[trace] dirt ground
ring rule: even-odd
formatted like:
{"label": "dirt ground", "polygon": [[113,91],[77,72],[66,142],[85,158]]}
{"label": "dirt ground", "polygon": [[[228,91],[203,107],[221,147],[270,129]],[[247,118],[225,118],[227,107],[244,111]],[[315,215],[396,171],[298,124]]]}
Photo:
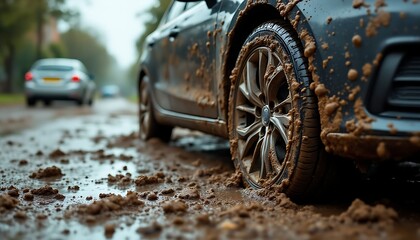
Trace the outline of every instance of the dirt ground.
{"label": "dirt ground", "polygon": [[[14,127],[12,120],[2,126],[4,135],[0,138],[0,239],[192,239],[420,239],[419,184],[415,181],[366,181],[334,194],[331,200],[309,204],[295,203],[274,189],[258,191],[242,187],[240,174],[236,174],[230,158],[228,141],[193,131],[177,128],[169,145],[154,139],[147,142],[140,141],[138,135],[138,121],[134,107],[125,102],[112,108],[109,103],[97,103],[103,109],[79,110],[68,107],[71,114],[61,114],[62,108],[52,109],[50,118],[33,117],[40,120],[24,129],[5,131]],[[0,120],[5,121],[5,111],[0,110]],[[46,110],[39,106],[33,113]]]}

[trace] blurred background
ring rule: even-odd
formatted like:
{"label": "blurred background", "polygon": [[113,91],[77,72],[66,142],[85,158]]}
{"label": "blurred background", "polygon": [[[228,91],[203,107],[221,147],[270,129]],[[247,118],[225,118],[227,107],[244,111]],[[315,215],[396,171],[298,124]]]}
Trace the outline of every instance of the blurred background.
{"label": "blurred background", "polygon": [[24,93],[25,74],[37,59],[48,58],[75,58],[81,60],[94,75],[97,89],[110,85],[118,86],[118,94],[134,101],[136,95],[135,88],[141,50],[146,36],[156,28],[171,0],[46,0],[0,0],[0,105],[23,104],[25,100]]}

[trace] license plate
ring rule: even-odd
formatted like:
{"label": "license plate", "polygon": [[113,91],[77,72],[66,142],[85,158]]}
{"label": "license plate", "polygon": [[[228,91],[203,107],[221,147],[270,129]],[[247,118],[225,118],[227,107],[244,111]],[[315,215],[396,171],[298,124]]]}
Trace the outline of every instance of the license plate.
{"label": "license plate", "polygon": [[43,78],[43,81],[47,83],[56,83],[60,81],[60,78],[53,78],[49,77],[51,78]]}

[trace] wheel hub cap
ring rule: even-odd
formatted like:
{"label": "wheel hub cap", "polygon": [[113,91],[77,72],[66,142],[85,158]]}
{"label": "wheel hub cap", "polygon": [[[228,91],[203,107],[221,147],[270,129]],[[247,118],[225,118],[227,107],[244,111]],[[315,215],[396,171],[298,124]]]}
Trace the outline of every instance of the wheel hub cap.
{"label": "wheel hub cap", "polygon": [[270,120],[271,115],[270,113],[270,109],[267,105],[263,107],[262,112],[262,124],[266,127],[268,127]]}

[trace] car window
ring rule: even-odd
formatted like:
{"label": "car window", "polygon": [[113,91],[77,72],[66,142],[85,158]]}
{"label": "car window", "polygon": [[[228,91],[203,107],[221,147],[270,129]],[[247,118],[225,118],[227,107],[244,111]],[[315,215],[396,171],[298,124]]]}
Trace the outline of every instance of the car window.
{"label": "car window", "polygon": [[68,66],[56,65],[41,65],[36,68],[36,70],[45,71],[69,71],[73,70],[73,67]]}
{"label": "car window", "polygon": [[191,2],[187,3],[187,4],[185,8],[187,10],[191,8],[200,3],[201,2]]}
{"label": "car window", "polygon": [[172,5],[170,7],[166,17],[165,22],[168,22],[172,20],[181,14],[185,9],[186,3],[184,2],[173,1]]}

